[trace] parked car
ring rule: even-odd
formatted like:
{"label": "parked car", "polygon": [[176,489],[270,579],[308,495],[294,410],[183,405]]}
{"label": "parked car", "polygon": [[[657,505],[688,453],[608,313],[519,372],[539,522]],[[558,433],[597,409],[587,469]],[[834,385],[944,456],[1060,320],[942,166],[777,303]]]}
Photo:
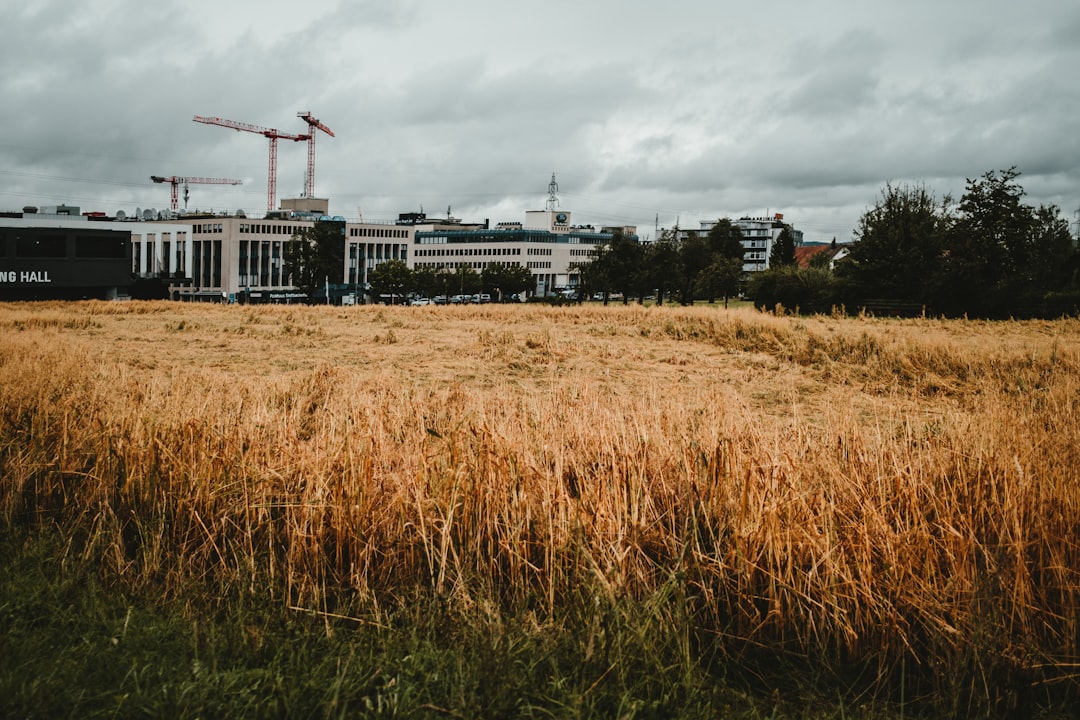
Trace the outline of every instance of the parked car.
{"label": "parked car", "polygon": [[418,306],[432,305],[432,300],[428,298],[420,297],[422,298],[416,298],[411,301],[409,305]]}

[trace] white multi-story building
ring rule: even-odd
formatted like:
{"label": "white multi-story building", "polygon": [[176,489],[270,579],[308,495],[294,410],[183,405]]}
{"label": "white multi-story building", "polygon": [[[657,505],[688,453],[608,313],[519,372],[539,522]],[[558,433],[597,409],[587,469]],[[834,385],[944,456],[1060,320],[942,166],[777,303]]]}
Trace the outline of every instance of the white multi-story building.
{"label": "white multi-story building", "polygon": [[[743,235],[742,244],[744,252],[743,272],[752,272],[763,271],[769,267],[769,259],[774,244],[784,229],[788,229],[796,246],[802,245],[802,233],[783,221],[783,214],[776,214],[771,217],[743,217],[730,222],[740,229]],[[700,221],[700,231],[705,234],[716,225],[717,221]]]}
{"label": "white multi-story building", "polygon": [[342,217],[332,217],[279,210],[262,219],[228,216],[210,216],[185,219],[192,227],[192,251],[188,275],[190,283],[175,294],[180,299],[235,302],[284,302],[305,299],[306,295],[297,291],[284,267],[286,245],[299,230],[312,227],[320,220],[338,223],[342,227],[345,243],[345,261],[339,275],[327,278],[328,290],[333,285],[335,295],[355,298],[363,294],[371,270],[381,263],[390,260],[399,260],[408,263],[408,252],[415,231],[413,227],[386,223],[351,222]]}
{"label": "white multi-story building", "polygon": [[549,209],[540,211],[526,211],[525,222],[502,222],[491,228],[488,223],[465,225],[453,218],[431,221],[420,215],[409,215],[409,222],[415,222],[414,250],[410,255],[410,267],[452,271],[465,266],[479,272],[490,265],[516,265],[528,268],[535,280],[535,294],[544,295],[576,287],[579,282],[579,268],[592,260],[601,244],[608,242],[616,231],[636,240],[636,226],[611,227],[575,226],[571,224],[569,211]]}

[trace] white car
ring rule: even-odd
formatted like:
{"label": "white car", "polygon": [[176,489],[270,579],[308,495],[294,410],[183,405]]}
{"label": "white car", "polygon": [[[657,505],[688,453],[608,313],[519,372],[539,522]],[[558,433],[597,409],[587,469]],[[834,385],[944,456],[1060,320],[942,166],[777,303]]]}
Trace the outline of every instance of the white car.
{"label": "white car", "polygon": [[416,306],[420,306],[429,305],[433,304],[431,299],[427,298],[416,298],[411,301],[409,305]]}

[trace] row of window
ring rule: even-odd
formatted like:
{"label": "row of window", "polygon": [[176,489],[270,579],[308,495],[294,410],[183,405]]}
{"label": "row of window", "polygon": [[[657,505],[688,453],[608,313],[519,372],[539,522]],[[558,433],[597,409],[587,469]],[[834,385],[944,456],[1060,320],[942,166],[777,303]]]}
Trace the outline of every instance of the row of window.
{"label": "row of window", "polygon": [[526,263],[526,267],[533,269],[548,269],[552,267],[552,263],[549,261],[531,261]]}
{"label": "row of window", "polygon": [[[0,257],[7,257],[10,250],[15,258],[42,259],[61,259],[69,257],[68,235],[60,234],[20,234],[10,236],[0,235]],[[124,259],[127,255],[127,236],[75,236],[74,241],[74,257],[89,259]]]}
{"label": "row of window", "polygon": [[291,237],[298,228],[295,224],[284,225],[280,224],[260,223],[241,223],[239,226],[239,233],[244,234],[283,235],[287,235]]}
{"label": "row of window", "polygon": [[396,238],[403,239],[407,239],[409,234],[408,229],[386,228],[372,228],[362,227],[358,228],[354,227],[349,229],[349,237],[356,237]]}
{"label": "row of window", "polygon": [[528,248],[527,254],[534,256],[540,255],[541,256],[549,256],[553,254],[552,248]]}
{"label": "row of window", "polygon": [[193,280],[196,286],[206,288],[211,287],[220,288],[222,284],[221,274],[222,264],[221,254],[222,248],[222,241],[193,241]]}
{"label": "row of window", "polygon": [[[521,254],[521,248],[499,247],[492,247],[488,248],[434,248],[428,249],[422,248],[414,250],[414,257],[439,257],[490,256],[516,256]],[[534,254],[533,249],[529,249],[529,254]]]}
{"label": "row of window", "polygon": [[238,248],[238,264],[239,284],[244,287],[278,287],[286,284],[287,277],[283,277],[282,257],[284,241],[240,240]]}
{"label": "row of window", "polygon": [[499,243],[516,242],[539,243],[555,243],[559,241],[559,237],[546,231],[539,231],[523,233],[519,232],[495,234],[487,234],[483,231],[463,231],[450,235],[432,235],[425,232],[418,232],[415,237],[414,242],[421,245],[432,244],[477,243]]}
{"label": "row of window", "polygon": [[[240,240],[238,247],[238,276],[239,284],[244,287],[281,287],[289,284],[283,261],[283,254],[286,241],[278,241]],[[357,282],[360,276],[358,272],[358,260],[366,257],[366,266],[369,271],[383,260],[398,259],[405,261],[407,245],[395,243],[350,243],[348,255],[349,282]]]}
{"label": "row of window", "polygon": [[365,256],[370,260],[394,259],[403,261],[407,260],[407,245],[398,243],[349,243],[349,256],[351,260]]}
{"label": "row of window", "polygon": [[[470,262],[440,261],[433,262],[414,262],[414,269],[455,269],[461,267],[466,267],[481,270],[488,267],[513,266],[520,266],[522,263],[511,261],[492,261]],[[533,266],[530,262],[529,267]]]}
{"label": "row of window", "polygon": [[202,223],[193,225],[193,234],[208,234],[223,233],[223,223]]}
{"label": "row of window", "polygon": [[[177,244],[175,258],[171,257],[171,241],[163,241],[161,258],[157,257],[155,251],[155,243],[151,241],[133,243],[132,267],[135,274],[153,274],[164,273],[171,274],[183,268],[185,259],[183,245],[179,243]],[[171,264],[170,260],[175,260],[175,264]]]}

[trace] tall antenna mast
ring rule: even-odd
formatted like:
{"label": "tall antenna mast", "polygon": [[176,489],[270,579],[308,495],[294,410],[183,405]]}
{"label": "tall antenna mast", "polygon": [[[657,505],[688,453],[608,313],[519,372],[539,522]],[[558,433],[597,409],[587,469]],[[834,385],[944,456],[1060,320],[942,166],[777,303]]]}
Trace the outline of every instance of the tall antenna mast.
{"label": "tall antenna mast", "polygon": [[555,177],[555,173],[553,172],[551,180],[548,187],[549,196],[547,201],[546,210],[551,211],[560,205],[556,194],[559,188]]}

